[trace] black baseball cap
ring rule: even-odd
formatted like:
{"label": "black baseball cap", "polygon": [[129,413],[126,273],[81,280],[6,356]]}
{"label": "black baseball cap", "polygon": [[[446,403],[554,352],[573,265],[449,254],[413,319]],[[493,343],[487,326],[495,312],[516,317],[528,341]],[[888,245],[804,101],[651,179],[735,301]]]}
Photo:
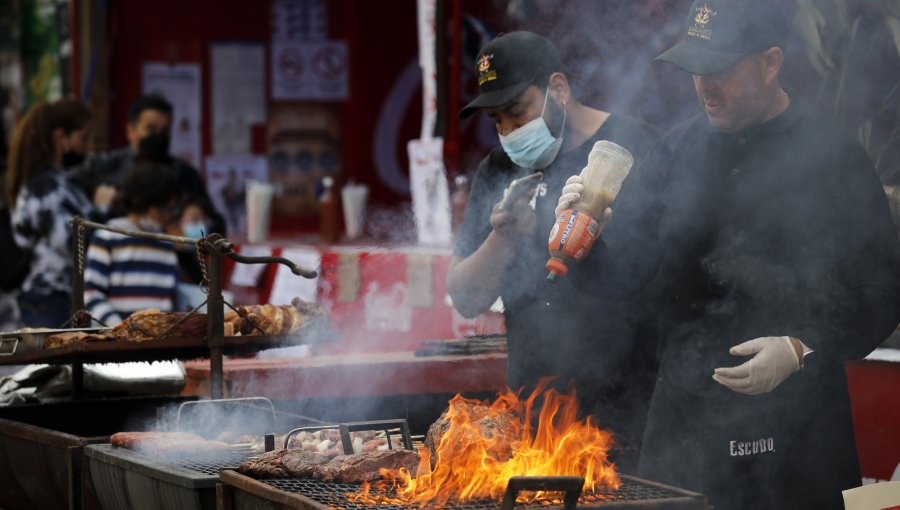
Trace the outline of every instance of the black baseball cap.
{"label": "black baseball cap", "polygon": [[654,60],[669,62],[682,69],[696,75],[714,74],[726,70],[746,55],[776,47],[784,48],[790,30],[787,16],[779,0],[695,0],[691,7],[683,40],[659,56]]}
{"label": "black baseball cap", "polygon": [[478,109],[500,106],[512,100],[538,78],[557,72],[569,73],[560,58],[556,46],[546,38],[535,33],[524,31],[516,31],[498,35],[480,51],[475,63],[478,73],[479,95],[458,112],[459,118],[466,118]]}

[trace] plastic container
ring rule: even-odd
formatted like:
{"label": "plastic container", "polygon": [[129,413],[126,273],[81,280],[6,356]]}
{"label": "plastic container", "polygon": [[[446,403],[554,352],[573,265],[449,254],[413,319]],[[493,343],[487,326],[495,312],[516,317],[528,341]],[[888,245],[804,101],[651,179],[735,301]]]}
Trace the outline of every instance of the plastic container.
{"label": "plastic container", "polygon": [[548,244],[550,256],[546,266],[549,271],[547,279],[553,281],[567,274],[570,265],[583,259],[587,254],[599,235],[599,226],[598,221],[604,210],[611,205],[617,196],[624,180],[633,164],[633,157],[628,150],[610,141],[602,140],[595,143],[589,155],[587,164],[580,174],[584,182],[584,190],[579,200],[560,214],[550,234]]}

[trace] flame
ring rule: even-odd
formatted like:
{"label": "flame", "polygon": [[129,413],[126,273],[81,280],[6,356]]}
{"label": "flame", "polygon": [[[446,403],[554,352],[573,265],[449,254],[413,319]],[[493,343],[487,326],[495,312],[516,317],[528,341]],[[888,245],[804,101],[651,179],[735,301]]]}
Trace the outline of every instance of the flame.
{"label": "flame", "polygon": [[[613,464],[607,459],[607,452],[613,444],[612,434],[597,427],[591,418],[579,420],[577,400],[574,393],[562,394],[553,389],[545,390],[549,381],[543,381],[524,403],[510,390],[501,393],[492,404],[456,396],[450,402],[445,416],[450,426],[437,442],[434,463],[428,447],[419,447],[421,459],[415,478],[406,470],[382,470],[383,481],[365,485],[350,499],[369,504],[397,504],[442,505],[451,500],[461,502],[479,499],[501,499],[509,479],[514,476],[580,476],[585,478],[584,492],[591,492],[602,486],[616,489],[621,485]],[[531,426],[539,397],[544,400],[538,412],[536,431]],[[531,493],[526,499],[533,500],[545,496],[540,493]]]}

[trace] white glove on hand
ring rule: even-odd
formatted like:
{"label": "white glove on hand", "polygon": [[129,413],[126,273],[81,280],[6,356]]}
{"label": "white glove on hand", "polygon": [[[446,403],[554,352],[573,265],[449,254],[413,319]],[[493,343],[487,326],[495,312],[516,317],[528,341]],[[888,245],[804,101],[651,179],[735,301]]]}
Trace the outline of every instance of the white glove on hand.
{"label": "white glove on hand", "polygon": [[738,366],[723,368],[716,368],[713,377],[715,381],[736,392],[753,395],[770,392],[796,371],[800,370],[800,361],[789,336],[763,337],[754,339],[732,347],[728,352],[733,356],[747,356],[754,355],[750,360]]}
{"label": "white glove on hand", "polygon": [[574,175],[568,178],[558,201],[558,204],[555,210],[555,217],[559,217],[562,212],[571,207],[571,205],[579,200],[584,190],[583,180],[580,175]]}

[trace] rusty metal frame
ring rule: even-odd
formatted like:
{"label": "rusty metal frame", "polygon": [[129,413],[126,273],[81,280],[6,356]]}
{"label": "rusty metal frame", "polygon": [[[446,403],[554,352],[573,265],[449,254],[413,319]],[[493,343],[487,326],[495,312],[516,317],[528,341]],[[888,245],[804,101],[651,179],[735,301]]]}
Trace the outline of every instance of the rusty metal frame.
{"label": "rusty metal frame", "polygon": [[[86,248],[86,239],[92,230],[105,230],[128,236],[196,246],[209,255],[209,278],[206,304],[208,325],[207,334],[207,345],[210,361],[210,393],[212,399],[221,399],[224,395],[223,359],[224,333],[224,310],[225,302],[222,295],[222,282],[221,277],[222,257],[226,256],[238,263],[250,264],[265,263],[279,263],[285,265],[296,275],[311,279],[317,276],[317,271],[299,266],[287,258],[273,256],[251,257],[237,254],[234,250],[233,244],[219,234],[213,234],[199,239],[125,229],[89,221],[77,216],[69,220],[74,229],[73,242],[73,252],[75,256],[72,271],[72,321],[75,327],[86,327],[90,321],[90,316],[85,312],[84,293],[84,259]],[[72,379],[73,383],[72,392],[73,398],[80,398],[83,390],[83,364],[77,361],[73,366]],[[195,313],[196,309],[189,313]]]}

